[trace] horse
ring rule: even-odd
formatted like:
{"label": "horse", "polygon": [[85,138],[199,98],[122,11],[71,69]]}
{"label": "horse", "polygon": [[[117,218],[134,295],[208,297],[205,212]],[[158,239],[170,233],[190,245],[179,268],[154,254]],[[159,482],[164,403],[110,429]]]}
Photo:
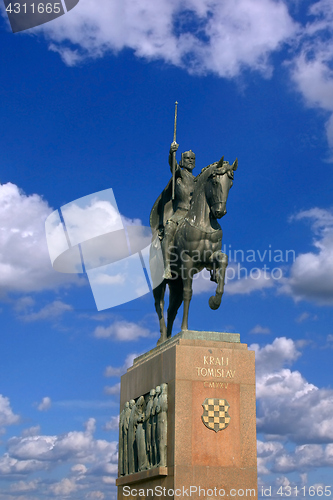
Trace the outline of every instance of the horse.
{"label": "horse", "polygon": [[[211,272],[211,280],[217,283],[215,295],[209,298],[209,307],[214,310],[219,308],[224,290],[224,281],[228,258],[222,251],[222,230],[218,221],[227,213],[226,206],[229,190],[233,184],[233,174],[238,165],[237,158],[231,166],[222,156],[220,161],[211,164],[204,168],[195,179],[194,188],[189,211],[177,228],[174,240],[174,245],[171,249],[171,262],[172,279],[156,279],[156,270],[152,264],[154,260],[151,254],[151,273],[153,280],[153,292],[156,311],[158,315],[161,336],[157,344],[164,342],[171,337],[173,324],[182,301],[184,303],[181,330],[188,330],[188,319],[190,302],[192,297],[192,288],[193,276],[205,268]],[[164,299],[167,283],[170,293],[167,314],[167,325],[164,318]],[[159,242],[156,227],[152,227],[154,233],[152,247],[157,249]]]}

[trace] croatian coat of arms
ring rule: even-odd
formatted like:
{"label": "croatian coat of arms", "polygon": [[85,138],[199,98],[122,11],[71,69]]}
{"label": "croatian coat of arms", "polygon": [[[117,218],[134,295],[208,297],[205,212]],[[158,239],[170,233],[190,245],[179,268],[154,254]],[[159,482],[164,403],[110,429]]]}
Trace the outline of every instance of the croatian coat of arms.
{"label": "croatian coat of arms", "polygon": [[230,406],[226,399],[210,398],[206,398],[202,405],[204,410],[202,416],[202,420],[204,424],[207,428],[211,429],[217,432],[224,429],[229,425],[230,421],[230,417],[228,413],[228,410]]}

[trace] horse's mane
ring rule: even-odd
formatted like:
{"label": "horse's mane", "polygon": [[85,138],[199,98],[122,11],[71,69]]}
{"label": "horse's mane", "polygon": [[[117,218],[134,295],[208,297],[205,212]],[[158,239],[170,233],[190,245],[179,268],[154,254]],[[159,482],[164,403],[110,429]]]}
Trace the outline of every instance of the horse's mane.
{"label": "horse's mane", "polygon": [[[202,169],[200,173],[195,177],[195,182],[199,181],[204,173],[211,167],[217,166],[218,162],[213,162],[215,163],[210,164],[207,166],[203,168]],[[226,163],[225,161],[224,163]]]}
{"label": "horse's mane", "polygon": [[[200,173],[196,176],[195,181],[195,182],[200,181],[204,173],[206,173],[208,169],[213,168],[217,166],[219,162],[215,162],[211,164],[210,164],[202,169]],[[232,165],[230,165],[228,161],[223,161],[223,167],[225,168],[225,172],[222,173],[227,173],[230,178],[233,179],[233,172],[227,167],[232,167]]]}

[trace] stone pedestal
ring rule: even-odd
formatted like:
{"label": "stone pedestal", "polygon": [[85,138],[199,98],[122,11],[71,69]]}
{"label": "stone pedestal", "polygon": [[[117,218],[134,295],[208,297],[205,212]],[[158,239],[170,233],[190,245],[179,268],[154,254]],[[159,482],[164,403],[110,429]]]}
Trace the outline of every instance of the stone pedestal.
{"label": "stone pedestal", "polygon": [[188,331],[180,333],[149,352],[135,359],[133,365],[121,379],[121,410],[127,401],[148,393],[153,388],[164,383],[168,383],[168,410],[167,467],[159,467],[117,478],[118,490],[118,500],[138,498],[175,498],[210,499],[226,497],[237,499],[257,498],[256,420],[255,415],[255,365],[254,352],[247,349],[247,345],[240,343],[239,334]]}

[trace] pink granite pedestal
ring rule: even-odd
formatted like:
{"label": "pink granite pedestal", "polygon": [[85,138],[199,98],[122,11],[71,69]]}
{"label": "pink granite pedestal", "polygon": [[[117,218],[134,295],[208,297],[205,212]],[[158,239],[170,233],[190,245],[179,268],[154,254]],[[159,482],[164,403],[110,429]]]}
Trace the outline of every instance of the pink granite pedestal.
{"label": "pink granite pedestal", "polygon": [[[164,498],[175,498],[210,499],[225,498],[240,499],[257,498],[256,414],[255,409],[255,361],[254,352],[247,349],[247,345],[240,343],[238,334],[211,332],[184,331],[173,337],[163,344],[135,359],[133,365],[121,379],[121,410],[127,401],[148,393],[153,388],[164,383],[168,383],[168,449],[167,466],[120,477],[116,481],[118,488],[118,500],[141,498],[151,499]],[[228,412],[230,420],[225,428],[216,432],[205,425],[202,418],[204,410],[202,405],[207,398],[216,401],[226,401],[229,406]]]}

